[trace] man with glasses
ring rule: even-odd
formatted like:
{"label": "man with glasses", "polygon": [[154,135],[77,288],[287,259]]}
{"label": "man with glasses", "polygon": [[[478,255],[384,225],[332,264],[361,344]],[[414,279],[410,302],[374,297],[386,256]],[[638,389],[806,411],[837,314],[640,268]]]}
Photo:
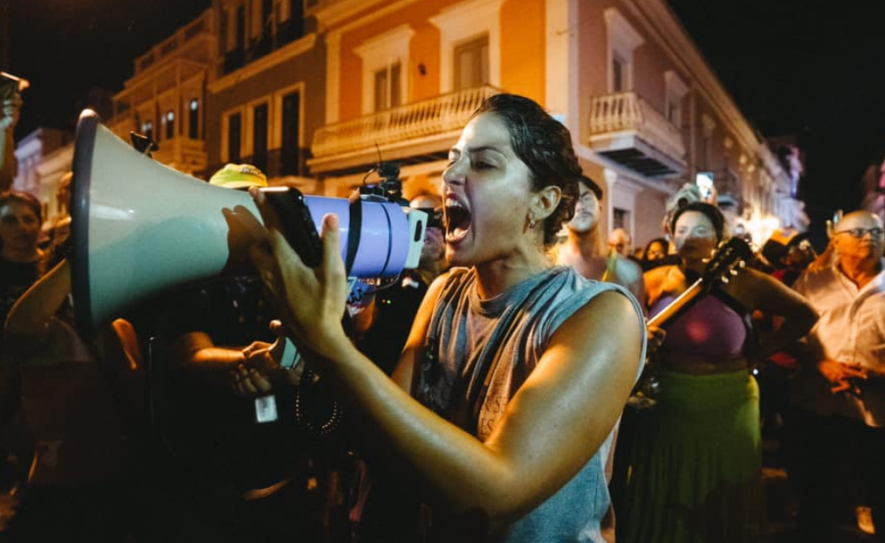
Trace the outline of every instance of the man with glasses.
{"label": "man with glasses", "polygon": [[820,319],[807,338],[800,372],[794,381],[791,399],[796,408],[791,424],[796,465],[790,470],[801,496],[799,525],[801,541],[840,541],[838,526],[847,520],[853,524],[853,507],[862,504],[871,506],[878,540],[885,542],[885,271],[883,223],[879,217],[866,211],[857,211],[844,216],[832,229],[830,244],[836,256],[833,266],[803,273],[793,287],[806,297],[820,314]]}

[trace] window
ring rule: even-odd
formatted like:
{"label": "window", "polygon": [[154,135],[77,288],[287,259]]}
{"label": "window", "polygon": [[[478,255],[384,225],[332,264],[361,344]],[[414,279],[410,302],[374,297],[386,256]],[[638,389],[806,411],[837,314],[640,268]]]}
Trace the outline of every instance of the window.
{"label": "window", "polygon": [[[501,44],[500,13],[503,0],[471,0],[442,10],[440,14],[429,18],[430,22],[440,30],[440,92],[445,93],[484,84],[501,87]],[[477,39],[480,35],[485,38],[484,44]]]}
{"label": "window", "polygon": [[702,128],[701,153],[702,167],[705,169],[712,169],[712,138],[713,132],[717,126],[715,121],[711,117],[706,114],[702,114]]}
{"label": "window", "polygon": [[192,99],[189,104],[188,134],[189,139],[199,139],[199,101],[196,99]]}
{"label": "window", "polygon": [[284,96],[282,100],[282,112],[281,175],[299,175],[300,140],[299,136],[300,120],[300,93],[294,92]]}
{"label": "window", "polygon": [[382,110],[408,102],[406,78],[401,66],[409,66],[409,49],[412,36],[415,32],[407,25],[403,25],[366,41],[353,51],[361,57],[363,66],[363,92],[362,111],[366,113]]}
{"label": "window", "polygon": [[681,129],[683,125],[682,104],[684,97],[689,93],[689,88],[674,71],[668,70],[665,74],[665,86],[666,90],[665,101],[665,114],[668,120],[676,127]]}
{"label": "window", "polygon": [[455,48],[454,55],[455,68],[454,77],[454,90],[458,90],[474,88],[489,84],[489,43],[488,34],[482,37],[463,44]]}
{"label": "window", "polygon": [[605,10],[604,16],[606,20],[609,74],[609,92],[614,93],[628,91],[633,89],[633,52],[644,43],[644,39],[620,13],[617,9],[612,7]]}
{"label": "window", "polygon": [[220,10],[220,15],[219,30],[220,28],[219,44],[221,52],[226,53],[229,49],[229,40],[230,32],[228,28],[228,8],[224,8]]}
{"label": "window", "polygon": [[141,130],[143,135],[152,140],[153,140],[153,125],[152,121],[147,121],[142,124]]}
{"label": "window", "polygon": [[401,64],[397,63],[384,69],[375,72],[375,88],[374,92],[375,104],[374,111],[380,111],[401,105],[400,81],[401,75]]}
{"label": "window", "polygon": [[622,92],[626,89],[627,85],[624,79],[625,77],[625,62],[618,55],[613,55],[612,62],[612,91],[616,93]]}
{"label": "window", "polygon": [[612,229],[622,228],[629,231],[630,223],[629,218],[630,212],[627,210],[615,207],[613,210],[613,220]]}
{"label": "window", "polygon": [[303,11],[303,5],[302,0],[288,0],[287,6],[282,2],[278,4],[279,12],[277,19],[277,37],[278,43],[286,43],[304,36]]}
{"label": "window", "polygon": [[240,113],[230,115],[228,125],[228,162],[239,163],[241,160],[241,128],[242,122]]}
{"label": "window", "polygon": [[265,103],[254,107],[253,112],[253,128],[252,132],[253,140],[253,145],[252,164],[264,172],[267,172],[268,158],[268,105]]}
{"label": "window", "polygon": [[175,116],[174,112],[170,110],[166,113],[165,120],[166,127],[165,134],[165,139],[173,139],[175,136]]}
{"label": "window", "polygon": [[262,6],[261,11],[263,32],[270,32],[272,20],[273,8],[273,0],[262,0]]}
{"label": "window", "polygon": [[241,5],[237,8],[236,25],[236,35],[235,49],[244,49],[246,38],[246,17],[245,6]]}
{"label": "window", "polygon": [[681,109],[682,111],[681,103],[681,99],[672,99],[668,97],[668,101],[666,110],[666,115],[668,120],[675,126],[680,127],[682,123],[681,118],[682,120]]}

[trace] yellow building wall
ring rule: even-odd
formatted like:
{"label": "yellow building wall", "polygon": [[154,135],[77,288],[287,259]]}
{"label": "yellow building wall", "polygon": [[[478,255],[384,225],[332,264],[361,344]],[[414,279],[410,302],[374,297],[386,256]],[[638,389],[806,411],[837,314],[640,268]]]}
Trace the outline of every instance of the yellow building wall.
{"label": "yellow building wall", "polygon": [[[412,38],[410,50],[411,60],[415,67],[411,74],[410,81],[411,90],[410,95],[412,103],[439,95],[441,86],[440,69],[441,56],[440,47],[440,32],[435,26],[425,20],[423,23],[415,25],[416,34]],[[420,66],[424,66],[424,76],[420,70]]]}
{"label": "yellow building wall", "polygon": [[545,53],[546,12],[544,0],[508,0],[501,6],[501,84],[504,91],[525,96],[543,104],[545,99]]}
{"label": "yellow building wall", "polygon": [[[341,66],[339,120],[347,120],[362,116],[362,60],[353,51],[367,40],[407,23],[416,32],[411,40],[409,65],[403,72],[408,79],[409,103],[440,95],[440,31],[427,20],[444,9],[457,3],[450,0],[422,0],[344,33],[341,38]],[[545,96],[545,45],[546,17],[544,0],[506,0],[501,8],[501,89],[529,97],[543,104]],[[424,68],[423,76],[419,68],[422,64]]]}
{"label": "yellow building wall", "polygon": [[[446,7],[455,3],[450,0],[421,0],[342,34],[340,46],[340,61],[341,65],[339,119],[344,120],[356,118],[362,115],[362,60],[353,50],[370,39],[407,23],[415,32],[411,40],[409,66],[403,66],[403,75],[408,78],[409,102],[439,94],[440,55],[439,50],[439,31],[427,20]],[[420,75],[418,65],[423,63],[425,67],[425,76]]]}

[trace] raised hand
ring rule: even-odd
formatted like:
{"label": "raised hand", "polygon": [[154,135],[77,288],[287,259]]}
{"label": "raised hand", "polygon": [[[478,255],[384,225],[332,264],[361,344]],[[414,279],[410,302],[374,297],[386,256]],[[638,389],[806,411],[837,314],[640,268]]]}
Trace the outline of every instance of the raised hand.
{"label": "raised hand", "polygon": [[348,293],[344,262],[340,255],[340,238],[338,217],[330,214],[323,217],[322,230],[323,257],[321,264],[314,269],[306,266],[284,237],[279,218],[265,195],[256,188],[250,191],[266,227],[267,237],[252,245],[251,255],[271,302],[275,305],[286,333],[295,343],[302,352],[318,354],[321,359],[325,350],[336,342],[348,340],[341,324]]}

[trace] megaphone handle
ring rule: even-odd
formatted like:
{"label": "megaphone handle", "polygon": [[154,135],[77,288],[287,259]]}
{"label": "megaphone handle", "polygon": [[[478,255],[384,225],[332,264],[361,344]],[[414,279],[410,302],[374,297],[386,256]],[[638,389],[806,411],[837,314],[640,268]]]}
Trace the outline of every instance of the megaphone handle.
{"label": "megaphone handle", "polygon": [[283,369],[290,370],[296,366],[301,362],[302,358],[297,348],[289,338],[285,337],[280,339],[285,342],[283,353],[281,357],[280,365]]}
{"label": "megaphone handle", "polygon": [[305,264],[310,267],[317,267],[322,261],[322,244],[315,224],[301,192],[293,188],[289,188],[285,190],[264,190],[266,197],[275,210],[283,228],[283,233],[287,240]]}

